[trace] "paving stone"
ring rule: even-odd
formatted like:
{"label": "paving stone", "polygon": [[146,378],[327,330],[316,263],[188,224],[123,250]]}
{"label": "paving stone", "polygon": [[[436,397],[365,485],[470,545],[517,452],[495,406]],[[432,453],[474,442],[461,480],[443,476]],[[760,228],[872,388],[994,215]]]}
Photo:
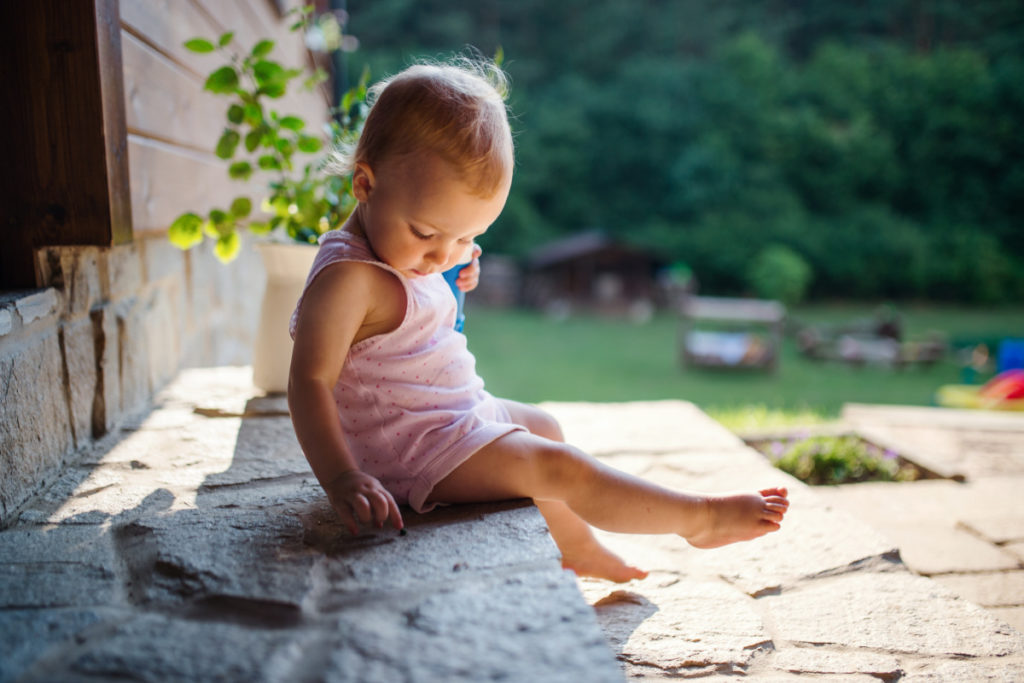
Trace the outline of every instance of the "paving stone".
{"label": "paving stone", "polygon": [[943,656],[993,657],[1020,653],[1024,647],[1024,636],[1004,626],[994,617],[983,609],[959,598],[933,581],[904,572],[857,572],[808,582],[793,589],[759,599],[778,639],[798,644],[819,645],[840,645],[851,648],[866,648],[885,652]]}
{"label": "paving stone", "polygon": [[960,514],[960,522],[963,527],[993,543],[1002,544],[1013,541],[1024,541],[1024,515],[1016,514],[1008,510],[1003,514],[996,516],[988,516],[982,517],[971,514]]}
{"label": "paving stone", "polygon": [[554,415],[561,425],[567,441],[594,455],[635,452],[660,453],[691,449],[737,448],[744,445],[741,440],[690,403],[681,401],[654,401],[622,403],[543,403],[539,406]]}
{"label": "paving stone", "polygon": [[305,655],[303,647],[305,632],[266,625],[258,627],[213,619],[191,620],[156,614],[139,614],[133,618],[113,626],[105,633],[88,641],[39,672],[35,672],[27,681],[129,680],[150,681],[250,681],[254,682],[291,680],[288,674]]}
{"label": "paving stone", "polygon": [[900,679],[900,683],[947,683],[951,681],[961,681],[973,683],[1020,683],[1021,673],[1024,669],[1024,660],[1016,657],[991,661],[932,661],[923,663],[915,670],[908,668],[907,674]]}
{"label": "paving stone", "polygon": [[120,595],[120,582],[117,575],[117,561],[111,537],[105,529],[96,527],[59,527],[45,530],[9,529],[0,534],[0,607],[4,609],[106,605],[116,602]]}
{"label": "paving stone", "polygon": [[580,600],[571,576],[559,570],[544,570],[511,576],[496,576],[488,580],[461,582],[443,590],[419,593],[403,611],[382,610],[369,605],[340,612],[336,625],[330,627],[331,639],[324,644],[328,657],[325,667],[316,666],[318,679],[370,681],[474,681],[493,680],[537,681],[622,681],[622,676],[590,609]]}
{"label": "paving stone", "polygon": [[1014,606],[1012,607],[994,607],[990,608],[990,612],[995,615],[998,619],[1011,626],[1020,632],[1024,634],[1024,607],[1020,606]]}
{"label": "paving stone", "polygon": [[184,510],[140,519],[117,529],[118,548],[125,558],[130,576],[128,595],[133,603],[141,605],[175,605],[230,598],[277,606],[286,613],[297,613],[311,586],[310,572],[314,558],[304,540],[305,532],[301,521],[293,516],[258,511]]}
{"label": "paving stone", "polygon": [[735,544],[712,550],[702,551],[697,559],[705,572],[714,572],[751,596],[759,595],[796,582],[804,578],[845,571],[859,566],[870,565],[881,571],[889,570],[897,560],[894,544],[866,525],[840,511],[830,509],[814,498],[797,495],[792,498],[791,507],[780,530],[749,542]]}
{"label": "paving stone", "polygon": [[959,574],[933,577],[935,581],[964,598],[985,607],[1008,606],[1024,606],[1024,571],[1011,571],[1007,572],[974,574]]}
{"label": "paving stone", "polygon": [[962,530],[934,523],[908,523],[890,522],[883,533],[897,544],[904,562],[916,572],[927,575],[963,572],[1000,570],[1017,568],[1020,562],[1009,553]]}
{"label": "paving stone", "polygon": [[896,657],[891,655],[871,652],[829,649],[817,647],[788,647],[770,656],[770,666],[783,671],[800,674],[862,674],[883,680],[897,680],[903,672]]}
{"label": "paving stone", "polygon": [[543,518],[534,506],[525,501],[489,505],[440,508],[426,515],[404,514],[407,535],[401,536],[389,527],[352,538],[343,528],[334,513],[324,504],[319,509],[303,515],[307,529],[305,543],[319,554],[314,572],[316,588],[309,598],[310,609],[326,613],[341,609],[371,592],[399,591],[418,584],[441,585],[468,575],[508,570],[515,567],[548,567],[560,569],[560,555],[549,534]]}
{"label": "paving stone", "polygon": [[1024,541],[1017,541],[1015,542],[1007,543],[1006,545],[1002,546],[1004,550],[1017,558],[1024,563]]}
{"label": "paving stone", "polygon": [[69,644],[74,644],[76,636],[93,625],[105,619],[110,610],[84,609],[66,609],[0,610],[0,640],[3,644],[3,654],[0,658],[0,682],[6,683],[17,679],[38,660]]}
{"label": "paving stone", "polygon": [[659,581],[646,580],[632,583],[628,589],[614,589],[609,592],[607,582],[581,581],[585,597],[594,605],[598,620],[629,677],[644,677],[661,673],[690,676],[714,673],[739,673],[749,666],[757,654],[771,648],[771,639],[758,615],[754,601],[721,581],[682,580],[669,578]]}

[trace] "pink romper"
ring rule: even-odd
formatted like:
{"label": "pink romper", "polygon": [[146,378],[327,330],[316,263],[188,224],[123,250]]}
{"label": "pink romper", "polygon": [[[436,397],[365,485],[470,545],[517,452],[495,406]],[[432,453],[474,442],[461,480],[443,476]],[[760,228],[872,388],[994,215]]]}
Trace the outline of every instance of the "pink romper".
{"label": "pink romper", "polygon": [[[456,301],[441,274],[409,279],[375,257],[365,239],[341,229],[324,234],[305,288],[328,266],[345,261],[367,262],[395,274],[406,292],[406,316],[395,331],[365,339],[351,347],[333,393],[347,445],[363,471],[377,478],[399,504],[407,504],[422,513],[435,506],[424,503],[434,486],[479,449],[507,434],[524,428],[512,423],[507,408],[484,389],[484,381],[475,373],[475,359],[467,348],[466,336],[454,330]],[[293,337],[304,297],[300,297],[289,327]]]}

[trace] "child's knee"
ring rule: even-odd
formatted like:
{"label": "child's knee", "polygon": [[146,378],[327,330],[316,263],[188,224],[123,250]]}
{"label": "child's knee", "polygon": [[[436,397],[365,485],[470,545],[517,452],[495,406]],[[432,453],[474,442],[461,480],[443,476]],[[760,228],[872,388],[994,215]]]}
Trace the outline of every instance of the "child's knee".
{"label": "child's knee", "polygon": [[560,424],[552,415],[540,409],[536,409],[536,430],[530,429],[534,433],[548,439],[561,442],[565,440]]}

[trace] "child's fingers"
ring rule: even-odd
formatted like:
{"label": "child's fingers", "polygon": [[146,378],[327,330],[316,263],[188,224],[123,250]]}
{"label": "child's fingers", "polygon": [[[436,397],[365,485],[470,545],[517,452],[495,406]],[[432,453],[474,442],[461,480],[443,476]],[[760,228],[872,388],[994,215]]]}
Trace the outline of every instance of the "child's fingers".
{"label": "child's fingers", "polygon": [[370,504],[366,497],[360,493],[356,493],[353,497],[350,503],[354,516],[362,523],[368,523],[372,521],[373,516]]}
{"label": "child's fingers", "polygon": [[346,509],[336,509],[337,512],[342,523],[354,537],[359,534],[359,526],[354,516],[350,510]]}
{"label": "child's fingers", "polygon": [[404,523],[398,507],[392,496],[388,495],[387,497],[388,503],[389,513],[388,517],[394,528],[400,531],[404,528]]}
{"label": "child's fingers", "polygon": [[381,528],[388,517],[389,513],[387,494],[380,491],[375,491],[370,501],[373,509],[373,520],[377,528]]}

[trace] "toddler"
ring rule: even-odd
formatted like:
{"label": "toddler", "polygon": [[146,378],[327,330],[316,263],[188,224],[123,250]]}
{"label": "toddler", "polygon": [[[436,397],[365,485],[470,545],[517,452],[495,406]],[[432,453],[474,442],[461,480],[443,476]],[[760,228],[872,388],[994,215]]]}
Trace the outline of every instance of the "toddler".
{"label": "toddler", "polygon": [[[468,63],[413,66],[371,89],[372,106],[356,146],[340,155],[338,172],[351,173],[357,207],[342,228],[325,234],[290,325],[294,343],[288,390],[289,407],[298,439],[333,508],[354,535],[362,524],[403,526],[400,503],[422,513],[440,504],[479,502],[528,497],[538,505],[563,556],[563,565],[577,573],[621,582],[647,575],[604,548],[594,537],[590,525],[615,532],[679,534],[695,547],[708,548],[757,537],[778,529],[789,504],[785,488],[721,495],[705,495],[671,490],[609,467],[564,441],[556,420],[536,407],[494,397],[485,390],[463,336],[454,330],[455,298],[440,273],[455,264],[479,236],[496,220],[506,201],[512,179],[513,145],[504,102],[505,80],[493,63]],[[475,287],[480,267],[475,259],[457,282],[462,291]]]}

